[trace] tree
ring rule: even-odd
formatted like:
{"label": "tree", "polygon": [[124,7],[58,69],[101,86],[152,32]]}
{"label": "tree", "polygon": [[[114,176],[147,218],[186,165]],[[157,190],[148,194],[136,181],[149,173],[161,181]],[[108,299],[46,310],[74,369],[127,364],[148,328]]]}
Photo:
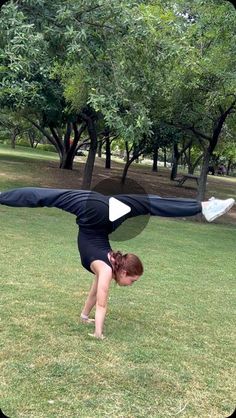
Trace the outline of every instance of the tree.
{"label": "tree", "polygon": [[[61,167],[72,169],[74,156],[86,130],[90,139],[90,148],[83,182],[84,186],[89,187],[97,148],[100,120],[105,129],[124,139],[128,145],[137,149],[144,137],[149,138],[158,149],[157,137],[154,132],[157,125],[164,122],[174,125],[177,131],[192,132],[206,149],[208,142],[216,144],[223,126],[234,110],[234,104],[230,100],[234,88],[232,74],[235,63],[231,57],[235,41],[232,29],[234,15],[225,2],[201,1],[151,1],[131,0],[95,2],[91,0],[48,0],[21,0],[15,4],[11,2],[1,10],[0,21],[2,34],[0,78],[1,84],[0,101],[12,109],[19,111],[38,129],[42,132],[56,148],[59,154]],[[182,137],[176,142],[177,135],[171,135],[176,151],[181,152],[179,145]],[[206,177],[202,171],[203,185],[200,190],[203,194]]]}
{"label": "tree", "polygon": [[[2,31],[1,54],[1,87],[0,102],[10,109],[19,112],[39,130],[57,150],[60,158],[60,168],[71,169],[79,140],[86,127],[86,122],[82,120],[78,129],[77,116],[68,110],[63,94],[63,86],[59,77],[56,51],[52,49],[57,40],[57,34],[48,41],[47,36],[50,31],[50,23],[45,20],[44,32],[39,32],[42,7],[44,6],[44,2],[38,2],[32,11],[28,1],[24,1],[19,5],[10,4],[3,9],[0,18]],[[49,20],[54,16],[53,2],[48,2],[48,9],[46,15]],[[36,18],[36,23],[30,23],[34,11]],[[71,139],[72,132],[74,139],[72,143]],[[38,4],[39,10],[36,9]]]}
{"label": "tree", "polygon": [[122,175],[121,182],[123,185],[125,182],[126,178],[130,165],[142,155],[145,149],[147,137],[144,135],[142,139],[140,141],[136,141],[131,144],[127,141],[125,141],[126,159],[126,160]]}
{"label": "tree", "polygon": [[180,9],[176,12],[179,19],[176,23],[176,29],[180,35],[175,44],[176,54],[173,67],[169,74],[166,90],[169,102],[169,109],[173,109],[166,118],[174,125],[185,132],[190,132],[195,135],[204,150],[203,161],[198,192],[198,199],[203,200],[205,193],[207,174],[210,159],[219,141],[225,122],[235,113],[235,82],[232,76],[235,66],[235,54],[233,53],[235,44],[235,35],[232,30],[235,14],[223,5],[215,6],[209,1],[206,5],[199,1],[194,2],[186,1],[183,6],[188,5],[188,12],[186,16]]}
{"label": "tree", "polygon": [[[87,163],[85,167],[84,184],[89,185],[89,169],[93,164],[97,141],[96,136],[95,121],[97,117],[93,109],[87,104],[86,82],[79,82],[78,71],[76,81],[80,88],[80,103],[76,111],[72,110],[65,99],[66,93],[64,89],[70,92],[71,85],[65,85],[65,72],[69,69],[71,73],[75,69],[63,64],[68,61],[73,46],[69,43],[70,29],[68,25],[68,19],[71,13],[71,21],[78,21],[84,17],[80,6],[84,7],[84,16],[97,8],[91,3],[90,7],[82,1],[68,4],[62,1],[50,2],[38,1],[32,5],[30,0],[26,0],[17,5],[9,4],[3,11],[1,15],[2,31],[1,55],[3,58],[1,64],[1,82],[2,86],[0,100],[11,109],[19,111],[55,146],[60,157],[60,167],[72,169],[73,161],[82,134],[86,128],[90,136],[91,145]],[[78,34],[78,24],[76,30],[76,42],[83,41],[84,31],[83,26]],[[85,27],[90,22],[84,22]],[[56,48],[60,43],[60,50]],[[66,50],[70,46],[70,53]],[[73,133],[73,140],[70,139]]]}
{"label": "tree", "polygon": [[236,120],[231,118],[225,125],[223,131],[221,140],[218,144],[215,150],[214,156],[215,164],[219,165],[220,162],[223,162],[226,166],[227,171],[227,175],[229,175],[233,170],[236,164],[236,139],[235,134]]}
{"label": "tree", "polygon": [[11,145],[11,146],[14,150],[16,143],[16,141],[17,137],[25,131],[25,126],[23,126],[23,122],[19,115],[13,114],[12,112],[6,111],[1,111],[0,116],[0,128],[4,136],[4,137],[9,138]]}
{"label": "tree", "polygon": [[[103,4],[94,5],[93,1],[39,1],[23,0],[15,5],[10,3],[2,9],[0,20],[2,34],[1,53],[2,61],[0,77],[2,87],[0,101],[13,110],[21,112],[56,148],[60,157],[60,167],[71,169],[78,142],[86,128],[89,134],[91,146],[85,170],[84,182],[89,186],[97,145],[97,137],[96,122],[102,113],[107,127],[132,136],[131,140],[146,131],[150,125],[145,107],[141,100],[132,103],[132,112],[129,105],[123,105],[122,90],[117,96],[117,74],[113,63],[119,61],[121,51],[125,44],[125,37],[132,38],[135,24],[138,20],[137,9],[137,2],[133,1],[112,2],[105,0]],[[120,39],[120,48],[117,52],[117,43]],[[126,75],[125,82],[131,84]],[[125,108],[122,117],[120,110]],[[73,133],[73,141],[70,140]]]}

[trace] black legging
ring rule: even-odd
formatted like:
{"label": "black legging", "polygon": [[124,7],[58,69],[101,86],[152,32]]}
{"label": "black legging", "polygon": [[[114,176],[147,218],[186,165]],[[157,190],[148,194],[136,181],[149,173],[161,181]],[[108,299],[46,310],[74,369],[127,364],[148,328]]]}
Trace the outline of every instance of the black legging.
{"label": "black legging", "polygon": [[141,215],[148,215],[170,217],[179,217],[194,216],[202,211],[201,203],[196,200],[190,199],[164,198],[154,195],[113,195],[119,200],[130,207],[131,211],[127,214],[114,222],[109,221],[109,197],[96,192],[68,189],[59,189],[43,188],[25,187],[0,193],[0,204],[15,207],[53,207],[61,209],[75,215],[79,226],[90,228],[107,228],[109,232],[114,231],[124,220]]}

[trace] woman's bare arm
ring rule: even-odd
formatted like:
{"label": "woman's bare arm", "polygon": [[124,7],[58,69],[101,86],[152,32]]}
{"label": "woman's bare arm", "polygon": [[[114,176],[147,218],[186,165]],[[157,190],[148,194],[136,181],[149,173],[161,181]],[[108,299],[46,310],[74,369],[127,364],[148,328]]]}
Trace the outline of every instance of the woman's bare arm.
{"label": "woman's bare arm", "polygon": [[91,267],[97,277],[97,295],[96,302],[95,325],[95,331],[94,336],[98,338],[103,338],[103,333],[105,318],[107,310],[107,306],[109,291],[110,284],[112,279],[112,269],[102,261],[97,260],[93,262]]}
{"label": "woman's bare arm", "polygon": [[95,321],[88,318],[91,311],[96,304],[97,298],[97,294],[98,278],[96,275],[95,278],[92,284],[86,301],[82,311],[81,314],[81,320],[87,323],[91,323]]}

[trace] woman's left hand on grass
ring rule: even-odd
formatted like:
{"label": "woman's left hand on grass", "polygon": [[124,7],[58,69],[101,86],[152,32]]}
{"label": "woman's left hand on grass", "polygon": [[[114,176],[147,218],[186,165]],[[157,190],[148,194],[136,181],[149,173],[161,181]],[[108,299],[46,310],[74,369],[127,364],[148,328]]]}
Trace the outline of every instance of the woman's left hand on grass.
{"label": "woman's left hand on grass", "polygon": [[84,324],[95,324],[95,319],[90,318],[86,319],[81,318],[81,322]]}

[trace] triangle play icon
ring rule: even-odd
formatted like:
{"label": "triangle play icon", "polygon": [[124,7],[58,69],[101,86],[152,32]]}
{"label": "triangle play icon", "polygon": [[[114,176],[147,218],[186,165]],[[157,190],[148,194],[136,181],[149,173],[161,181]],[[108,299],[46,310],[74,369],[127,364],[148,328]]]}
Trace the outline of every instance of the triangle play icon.
{"label": "triangle play icon", "polygon": [[131,211],[131,208],[127,205],[118,200],[118,199],[111,197],[109,200],[109,219],[112,223],[113,222],[118,219],[125,215]]}

